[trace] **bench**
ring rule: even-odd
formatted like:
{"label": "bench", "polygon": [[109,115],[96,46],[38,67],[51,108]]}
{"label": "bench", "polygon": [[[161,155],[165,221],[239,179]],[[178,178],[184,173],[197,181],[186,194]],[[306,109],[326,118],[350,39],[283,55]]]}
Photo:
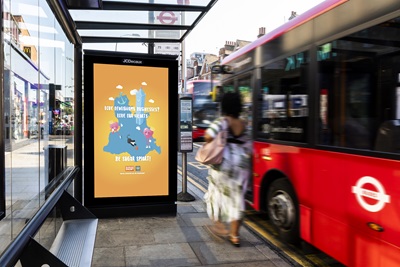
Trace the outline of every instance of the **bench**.
{"label": "bench", "polygon": [[79,219],[64,222],[61,227],[55,240],[50,250],[58,258],[68,266],[91,266],[91,262],[95,240],[97,224],[97,219]]}
{"label": "bench", "polygon": [[[91,265],[97,229],[98,219],[77,200],[66,191],[73,179],[69,175],[61,183],[54,192],[51,193],[46,201],[35,215],[27,224],[18,236],[9,246],[0,258],[0,266],[14,266],[19,259],[21,266],[38,267],[48,266],[55,267],[90,267]],[[59,209],[63,221],[49,250],[44,247],[33,238],[40,228],[55,206]]]}

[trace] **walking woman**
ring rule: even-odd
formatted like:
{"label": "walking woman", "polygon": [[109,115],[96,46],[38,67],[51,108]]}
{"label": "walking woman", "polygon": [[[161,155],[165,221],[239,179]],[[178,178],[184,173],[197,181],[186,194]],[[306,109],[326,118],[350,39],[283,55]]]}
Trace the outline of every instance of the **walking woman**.
{"label": "walking woman", "polygon": [[[221,103],[221,117],[211,123],[204,136],[206,142],[212,141],[220,131],[226,130],[228,134],[224,154],[223,162],[219,165],[211,165],[209,170],[208,181],[209,181],[208,190],[204,197],[207,207],[207,213],[214,224],[206,228],[214,235],[221,236],[227,236],[229,241],[235,246],[240,247],[239,229],[241,225],[244,214],[245,206],[244,197],[247,187],[250,171],[250,164],[251,142],[249,135],[246,131],[246,122],[239,117],[242,110],[241,96],[237,93],[230,92],[225,94],[222,98]],[[224,228],[226,223],[230,225],[229,229]]]}

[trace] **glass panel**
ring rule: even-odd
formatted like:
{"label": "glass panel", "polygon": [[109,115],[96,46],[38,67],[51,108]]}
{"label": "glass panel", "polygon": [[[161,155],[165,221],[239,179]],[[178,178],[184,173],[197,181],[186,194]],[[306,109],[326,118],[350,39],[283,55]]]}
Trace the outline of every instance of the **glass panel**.
{"label": "glass panel", "polygon": [[11,50],[10,44],[12,39],[17,37],[13,33],[13,29],[12,25],[14,25],[11,15],[11,0],[5,0],[3,4],[3,31],[4,41],[3,45],[4,53],[4,78],[3,82],[4,98],[2,105],[4,110],[4,132],[5,156],[5,196],[5,213],[6,217],[0,221],[0,252],[3,252],[4,250],[9,244],[12,238],[11,235],[11,231],[12,227],[10,214],[11,210],[11,174],[10,170],[11,160],[11,154],[10,152],[11,148],[9,144],[11,127],[10,122],[11,118],[10,101],[10,91],[9,80],[10,72]]}
{"label": "glass panel", "polygon": [[[73,9],[69,10],[73,20],[79,22],[86,22],[87,29],[83,29],[78,25],[78,33],[83,38],[88,38],[92,37],[91,41],[86,41],[83,45],[83,49],[136,52],[141,53],[151,52],[149,53],[179,55],[180,51],[175,48],[176,42],[181,40],[189,32],[185,28],[193,27],[195,22],[198,23],[206,13],[208,8],[214,4],[215,0],[152,0],[134,1],[107,1],[111,10],[96,9],[90,10],[83,10]],[[108,24],[113,23],[136,24],[142,29],[96,29],[98,22]],[[162,5],[167,5],[192,6],[190,11],[175,11],[168,8],[164,9]],[[181,29],[177,29],[169,27],[164,27],[164,29],[149,29],[147,25],[164,26],[186,26]],[[155,47],[145,48],[148,42],[145,40],[138,42],[137,38],[144,39],[155,39]],[[150,9],[151,4],[158,5],[157,10],[153,11],[140,9]],[[115,43],[110,43],[115,38],[123,38],[125,41],[115,40]],[[171,39],[170,43],[159,43],[163,40],[165,41]],[[129,42],[131,37],[133,42]],[[111,2],[115,2],[114,6]],[[102,41],[101,37],[105,38]],[[123,6],[127,4],[128,7]]]}
{"label": "glass panel", "polygon": [[206,6],[208,5],[210,1],[208,0],[133,0],[135,1],[129,0],[107,0],[107,2],[114,2],[133,3],[143,3],[148,4],[146,3],[163,4],[174,4],[200,6]]}
{"label": "glass panel", "polygon": [[121,51],[139,53],[148,53],[148,48],[147,44],[141,43],[121,43],[117,42],[115,43],[84,43],[83,45],[83,49],[96,50],[117,51]]}
{"label": "glass panel", "polygon": [[308,102],[307,90],[308,86],[308,78],[307,80],[309,61],[309,57],[307,52],[301,52],[280,60],[268,65],[262,69],[262,86],[259,99],[260,103],[258,130],[258,136],[269,139],[302,142],[306,142],[307,134]]}
{"label": "glass panel", "polygon": [[[5,0],[4,5],[4,79],[3,84],[5,97],[3,102],[5,122],[4,133],[6,167],[5,171],[6,187],[6,217],[0,221],[0,254],[9,243],[17,236],[25,224],[45,201],[46,197],[46,187],[53,178],[49,162],[54,154],[50,154],[48,149],[51,144],[67,146],[67,165],[73,165],[73,143],[71,121],[73,117],[73,47],[66,38],[47,4],[46,0],[33,1],[29,0]],[[52,223],[45,227],[47,232],[54,235],[56,224]],[[64,130],[57,134],[57,119]],[[42,230],[39,231],[38,240],[42,235]]]}
{"label": "glass panel", "polygon": [[[164,39],[170,39],[179,40],[183,35],[187,31],[175,31],[167,30],[169,31],[157,30],[151,30],[153,31],[147,30],[78,30],[80,36],[91,37],[104,37],[127,38],[132,38],[134,42],[134,40],[140,38],[148,38],[152,37]],[[115,41],[118,42],[118,40]]]}
{"label": "glass panel", "polygon": [[38,131],[39,124],[38,111],[42,106],[38,102],[38,84],[41,75],[38,68],[38,49],[37,40],[38,24],[30,23],[32,18],[38,18],[40,12],[38,7],[22,1],[10,1],[8,18],[10,22],[7,36],[4,46],[7,55],[5,61],[5,76],[4,83],[5,101],[4,105],[6,116],[6,155],[6,175],[7,209],[6,220],[11,226],[10,237],[14,238],[24,226],[26,221],[34,214],[39,205],[40,198],[39,194],[40,174],[41,173]]}
{"label": "glass panel", "polygon": [[320,144],[339,146],[343,147],[399,153],[400,149],[400,100],[399,96],[400,88],[400,50],[399,41],[400,37],[399,18],[387,22],[361,31],[320,46],[318,50],[319,70],[320,106]]}
{"label": "glass panel", "polygon": [[137,23],[141,24],[162,25],[184,25],[189,26],[197,19],[201,12],[189,12],[167,11],[111,11],[113,12],[102,10],[70,10],[70,13],[74,21],[106,22],[119,23]]}

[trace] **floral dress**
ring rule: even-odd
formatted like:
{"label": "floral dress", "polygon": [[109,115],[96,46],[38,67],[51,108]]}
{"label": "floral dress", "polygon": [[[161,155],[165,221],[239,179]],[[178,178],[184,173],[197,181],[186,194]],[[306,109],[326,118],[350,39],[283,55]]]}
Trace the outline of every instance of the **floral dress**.
{"label": "floral dress", "polygon": [[224,155],[223,162],[219,165],[211,165],[209,171],[208,178],[208,190],[204,197],[207,207],[208,216],[214,221],[218,220],[222,222],[229,222],[242,219],[244,214],[245,207],[244,198],[247,188],[250,172],[250,162],[251,144],[249,136],[246,132],[236,137],[228,129],[228,121],[222,118],[220,118],[212,122],[206,133],[215,138],[220,130],[228,130],[227,142],[224,151]]}

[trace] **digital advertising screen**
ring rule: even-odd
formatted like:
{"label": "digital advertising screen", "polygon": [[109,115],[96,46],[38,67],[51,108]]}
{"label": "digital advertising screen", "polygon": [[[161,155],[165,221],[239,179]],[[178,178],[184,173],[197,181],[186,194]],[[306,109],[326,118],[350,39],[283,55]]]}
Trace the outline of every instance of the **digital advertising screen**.
{"label": "digital advertising screen", "polygon": [[[101,53],[91,51],[84,54],[85,123],[85,150],[85,171],[89,163],[90,167],[85,173],[85,201],[94,206],[145,204],[168,202],[176,198],[176,178],[177,139],[176,135],[177,119],[177,60],[169,56],[152,55],[154,56],[123,53]],[[86,107],[90,100],[89,110]]]}

